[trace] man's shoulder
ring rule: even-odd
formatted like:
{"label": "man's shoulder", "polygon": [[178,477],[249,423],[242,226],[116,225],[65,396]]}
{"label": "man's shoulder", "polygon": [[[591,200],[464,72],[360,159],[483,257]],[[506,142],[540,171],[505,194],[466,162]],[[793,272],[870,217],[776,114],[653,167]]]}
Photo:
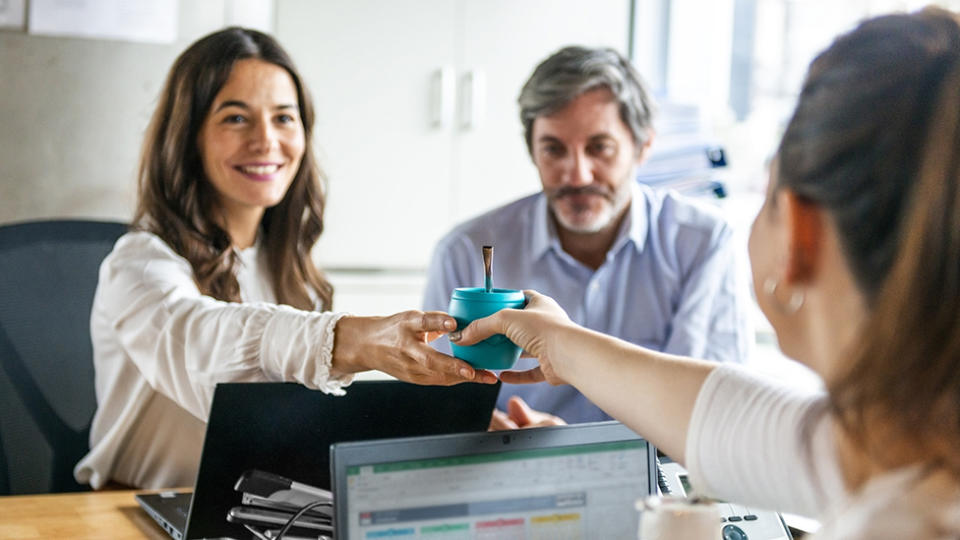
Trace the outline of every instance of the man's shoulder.
{"label": "man's shoulder", "polygon": [[711,236],[729,228],[728,222],[719,207],[710,201],[681,194],[673,190],[655,190],[647,186],[642,186],[641,191],[646,199],[649,212],[649,219],[662,230],[683,230],[688,232],[698,232]]}
{"label": "man's shoulder", "polygon": [[667,190],[654,190],[647,186],[640,186],[646,201],[648,226],[647,235],[648,242],[646,252],[659,254],[666,260],[672,260],[681,268],[686,267],[710,253],[725,250],[732,245],[733,230],[719,208],[709,201],[698,199]]}

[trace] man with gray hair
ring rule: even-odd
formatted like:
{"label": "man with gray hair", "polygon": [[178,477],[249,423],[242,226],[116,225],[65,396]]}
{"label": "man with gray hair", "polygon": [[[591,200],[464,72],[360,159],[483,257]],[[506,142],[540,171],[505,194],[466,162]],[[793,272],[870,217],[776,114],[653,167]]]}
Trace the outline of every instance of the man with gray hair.
{"label": "man with gray hair", "polygon": [[[458,225],[437,244],[429,270],[424,305],[426,310],[446,310],[452,289],[483,283],[482,265],[477,262],[481,245],[495,245],[497,287],[536,290],[554,298],[577,324],[653,349],[680,355],[741,363],[747,359],[753,339],[750,323],[750,294],[744,268],[736,260],[731,230],[713,208],[670,192],[660,193],[636,181],[637,169],[646,158],[654,138],[652,101],[632,64],[614,50],[566,46],[539,64],[518,97],[527,148],[540,176],[543,190]],[[572,387],[541,384],[504,386],[490,428],[501,429],[611,419]],[[528,369],[537,362],[523,358],[515,369]],[[450,350],[446,338],[434,342],[439,348]]]}

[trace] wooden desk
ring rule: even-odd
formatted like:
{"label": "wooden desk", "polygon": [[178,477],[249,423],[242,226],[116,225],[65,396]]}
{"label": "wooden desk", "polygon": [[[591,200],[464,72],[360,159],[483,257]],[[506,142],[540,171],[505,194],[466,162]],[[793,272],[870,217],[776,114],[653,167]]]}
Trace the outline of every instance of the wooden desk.
{"label": "wooden desk", "polygon": [[0,496],[0,538],[7,540],[67,538],[76,539],[127,539],[170,540],[170,536],[145,513],[133,498],[135,494],[145,492],[131,490],[20,496]]}

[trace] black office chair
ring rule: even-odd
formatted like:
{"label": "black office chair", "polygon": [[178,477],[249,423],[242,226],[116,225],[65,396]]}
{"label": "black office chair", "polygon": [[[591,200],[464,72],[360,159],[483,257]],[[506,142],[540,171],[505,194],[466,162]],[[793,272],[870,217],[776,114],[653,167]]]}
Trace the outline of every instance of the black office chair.
{"label": "black office chair", "polygon": [[71,469],[88,450],[88,438],[92,416],[96,406],[90,330],[90,314],[100,264],[119,236],[128,230],[122,223],[64,220],[32,222],[0,226],[0,495],[76,491],[89,489],[75,482]]}

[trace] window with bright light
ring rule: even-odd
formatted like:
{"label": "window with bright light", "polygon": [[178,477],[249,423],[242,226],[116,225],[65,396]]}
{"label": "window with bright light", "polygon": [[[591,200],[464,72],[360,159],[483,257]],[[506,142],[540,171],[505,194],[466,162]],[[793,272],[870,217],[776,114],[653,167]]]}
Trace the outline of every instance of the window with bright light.
{"label": "window with bright light", "polygon": [[[665,107],[666,117],[677,107],[697,110],[699,136],[713,139],[725,148],[731,173],[726,177],[734,190],[761,191],[766,183],[764,169],[789,118],[810,62],[839,35],[852,29],[863,19],[886,13],[917,10],[932,3],[912,0],[755,0],[635,0],[633,59]],[[933,3],[955,11],[960,10],[960,0],[947,0]],[[670,138],[670,118],[664,118]]]}

